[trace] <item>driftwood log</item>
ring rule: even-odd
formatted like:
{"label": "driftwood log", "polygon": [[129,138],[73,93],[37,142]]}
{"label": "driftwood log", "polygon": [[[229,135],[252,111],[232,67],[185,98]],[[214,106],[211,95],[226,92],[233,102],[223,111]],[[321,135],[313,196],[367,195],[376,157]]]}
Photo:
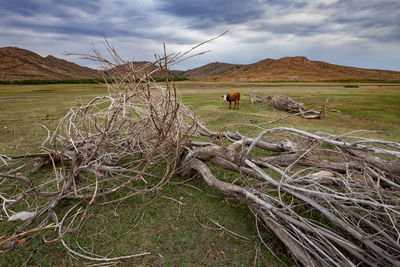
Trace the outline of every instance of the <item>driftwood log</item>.
{"label": "driftwood log", "polygon": [[320,119],[324,117],[326,112],[326,107],[329,99],[327,99],[321,111],[317,111],[310,109],[305,108],[303,103],[297,102],[292,99],[288,96],[275,95],[271,95],[266,97],[265,98],[259,95],[255,94],[249,93],[250,101],[252,103],[257,103],[262,102],[272,106],[277,109],[291,113],[296,113],[304,118],[309,119]]}
{"label": "driftwood log", "polygon": [[[400,233],[398,227],[400,216],[400,147],[398,143],[361,139],[350,142],[342,138],[330,135],[310,133],[292,128],[278,127],[263,131],[255,138],[238,137],[236,133],[218,134],[232,141],[229,145],[223,144],[201,144],[193,142],[185,146],[186,151],[183,156],[183,164],[186,174],[197,172],[204,181],[216,191],[246,204],[259,220],[272,230],[298,260],[305,266],[352,266],[361,262],[366,265],[373,266],[400,265]],[[293,134],[298,144],[295,150],[293,146],[284,147],[280,144],[272,144],[263,139],[267,134]],[[240,182],[230,183],[222,180],[214,175],[209,166],[216,166],[236,173]],[[278,150],[282,152],[277,156],[262,156],[262,150],[268,155]],[[259,151],[253,155],[256,146]],[[371,144],[380,144],[377,146],[368,146]],[[332,146],[329,150],[323,146]]]}

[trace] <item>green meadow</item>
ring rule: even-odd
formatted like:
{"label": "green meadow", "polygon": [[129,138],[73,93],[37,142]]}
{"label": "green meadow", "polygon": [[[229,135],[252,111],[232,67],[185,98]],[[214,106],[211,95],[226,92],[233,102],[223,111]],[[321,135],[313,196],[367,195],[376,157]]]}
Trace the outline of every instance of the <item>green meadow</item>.
{"label": "green meadow", "polygon": [[[188,178],[174,177],[169,184],[159,191],[130,198],[123,202],[118,202],[105,206],[95,206],[89,218],[78,233],[72,233],[65,236],[65,241],[77,251],[81,248],[92,253],[113,257],[144,252],[152,252],[147,256],[121,261],[118,266],[146,266],[150,265],[181,266],[268,266],[295,265],[294,261],[285,248],[270,231],[260,226],[260,234],[269,248],[268,250],[259,239],[253,214],[243,205],[224,198],[211,190],[200,180],[194,179],[187,183],[182,183]],[[225,83],[183,81],[176,83],[182,99],[210,129],[216,131],[225,126],[229,129],[247,131],[251,126],[240,126],[250,124],[259,125],[276,120],[288,114],[263,104],[250,104],[248,93],[257,93],[264,96],[274,94],[287,95],[309,108],[320,110],[328,97],[327,115],[321,120],[309,120],[298,117],[290,117],[267,127],[285,126],[310,131],[322,131],[338,135],[345,134],[400,142],[400,84],[369,83]],[[44,85],[0,85],[0,154],[37,150],[47,134],[42,125],[54,130],[60,118],[74,105],[87,102],[95,96],[109,94],[104,84],[48,84]],[[44,243],[39,234],[32,234],[19,249],[6,254],[0,254],[0,266],[16,266],[20,265],[35,266],[80,266],[94,263],[72,257],[58,242]],[[230,91],[239,91],[241,95],[240,110],[229,110],[221,96]],[[12,233],[16,227],[3,216],[0,222],[0,235]],[[226,231],[218,230],[212,220],[233,232],[245,236],[248,240],[241,239]],[[230,181],[235,173],[221,173],[220,178]],[[73,202],[64,201],[63,207],[70,208]],[[52,171],[49,167],[42,175],[51,175]],[[122,191],[108,198],[117,198]],[[275,258],[270,250],[280,259]]]}

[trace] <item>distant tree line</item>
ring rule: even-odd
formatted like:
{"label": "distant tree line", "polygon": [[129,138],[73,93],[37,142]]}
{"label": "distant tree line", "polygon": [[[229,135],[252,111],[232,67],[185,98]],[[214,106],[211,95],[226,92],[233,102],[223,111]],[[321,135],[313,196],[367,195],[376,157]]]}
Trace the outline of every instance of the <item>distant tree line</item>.
{"label": "distant tree line", "polygon": [[[174,77],[169,77],[169,81],[181,81],[190,80],[186,77],[182,76],[172,76]],[[163,77],[160,77],[156,78],[152,78],[157,82],[165,82],[165,78]]]}

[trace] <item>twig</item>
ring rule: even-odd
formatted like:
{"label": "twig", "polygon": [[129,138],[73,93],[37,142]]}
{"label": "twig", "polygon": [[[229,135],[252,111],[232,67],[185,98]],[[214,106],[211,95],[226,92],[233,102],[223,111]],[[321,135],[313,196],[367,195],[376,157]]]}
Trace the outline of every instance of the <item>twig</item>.
{"label": "twig", "polygon": [[209,219],[209,220],[222,229],[235,236],[245,240],[247,241],[251,240],[249,238],[245,237],[234,232],[224,227],[217,222],[211,219]]}

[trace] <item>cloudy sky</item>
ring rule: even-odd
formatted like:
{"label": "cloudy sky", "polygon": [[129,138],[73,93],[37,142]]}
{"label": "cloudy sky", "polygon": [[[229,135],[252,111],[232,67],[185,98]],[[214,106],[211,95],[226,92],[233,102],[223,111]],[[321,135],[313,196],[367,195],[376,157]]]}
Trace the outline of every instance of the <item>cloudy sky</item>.
{"label": "cloudy sky", "polygon": [[103,41],[106,36],[126,60],[154,60],[154,53],[161,53],[164,41],[168,52],[175,53],[187,50],[196,44],[228,31],[224,36],[201,47],[196,51],[211,50],[211,52],[191,59],[173,68],[185,70],[215,61],[239,64],[253,63],[266,58],[276,59],[287,56],[305,56],[312,60],[320,60],[335,64],[368,68],[400,70],[400,0],[225,0],[81,0],[0,0],[0,47],[15,46],[33,51],[43,56],[51,55],[84,65],[94,67],[93,63],[64,55],[65,52],[80,53],[90,53],[92,47],[103,48]]}

